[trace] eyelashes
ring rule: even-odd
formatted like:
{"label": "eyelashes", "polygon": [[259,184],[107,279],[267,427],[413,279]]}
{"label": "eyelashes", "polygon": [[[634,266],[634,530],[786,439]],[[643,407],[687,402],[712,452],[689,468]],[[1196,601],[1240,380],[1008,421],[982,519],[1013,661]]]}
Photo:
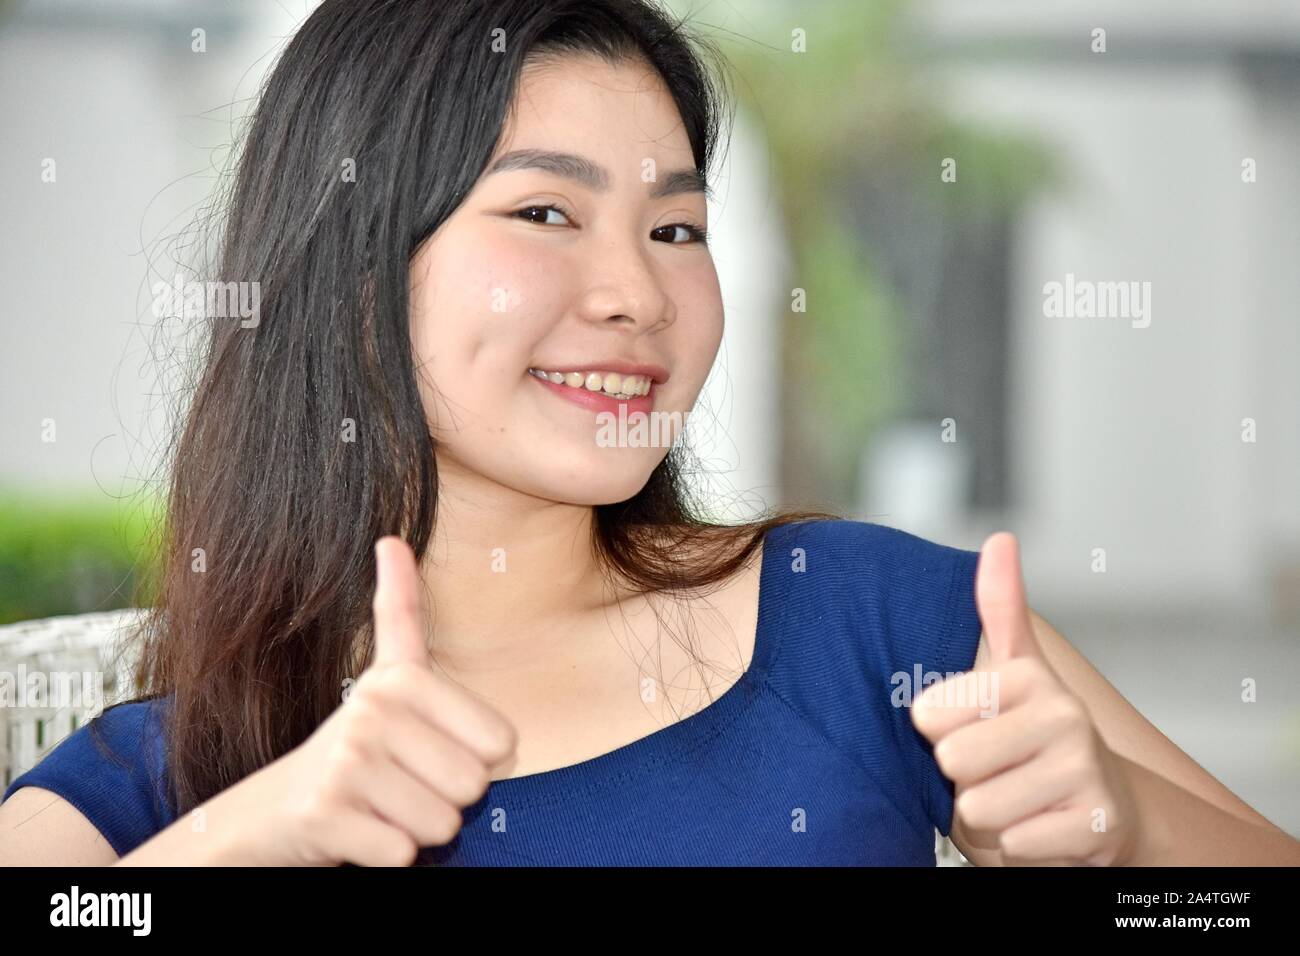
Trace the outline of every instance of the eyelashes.
{"label": "eyelashes", "polygon": [[[708,235],[707,230],[702,227],[686,222],[679,222],[670,224],[657,228],[654,232],[659,232],[660,230],[682,228],[691,236],[691,241],[706,245],[708,241]],[[686,243],[676,243],[670,241],[670,244],[688,244]]]}
{"label": "eyelashes", "polygon": [[[562,206],[556,203],[530,205],[520,209],[511,214],[513,218],[518,218],[540,225],[564,225],[561,223],[548,221],[550,212],[555,212],[571,221],[575,218]],[[704,227],[688,222],[677,222],[658,227],[652,231],[652,235],[667,230],[683,229],[690,237],[689,242],[675,242],[670,238],[667,244],[684,245],[694,242],[707,245],[709,232]],[[540,220],[531,214],[542,213]]]}

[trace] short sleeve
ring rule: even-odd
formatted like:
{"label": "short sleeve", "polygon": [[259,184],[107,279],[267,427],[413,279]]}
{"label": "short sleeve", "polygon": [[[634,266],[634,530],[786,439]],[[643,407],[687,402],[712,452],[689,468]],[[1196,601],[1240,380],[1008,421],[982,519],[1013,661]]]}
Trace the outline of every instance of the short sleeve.
{"label": "short sleeve", "polygon": [[981,631],[975,600],[975,575],[980,553],[944,545],[896,528],[863,521],[815,521],[797,529],[798,543],[808,554],[806,580],[796,592],[802,610],[788,614],[796,628],[817,636],[814,641],[789,640],[798,646],[785,652],[791,666],[802,650],[796,669],[812,677],[798,681],[789,677],[785,692],[805,713],[815,714],[827,737],[856,758],[920,828],[930,826],[946,836],[950,831],[955,791],[934,760],[932,744],[912,724],[910,702],[927,684],[972,669]]}
{"label": "short sleeve", "polygon": [[58,794],[78,810],[98,829],[120,858],[164,828],[173,818],[172,804],[167,797],[162,726],[154,699],[113,705],[68,736],[31,769],[14,779],[3,795],[5,800],[23,786],[36,786]]}

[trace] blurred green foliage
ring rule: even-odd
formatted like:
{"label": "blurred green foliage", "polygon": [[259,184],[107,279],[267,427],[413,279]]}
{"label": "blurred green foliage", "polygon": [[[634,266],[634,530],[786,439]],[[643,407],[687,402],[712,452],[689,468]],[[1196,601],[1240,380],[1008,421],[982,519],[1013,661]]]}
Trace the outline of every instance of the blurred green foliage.
{"label": "blurred green foliage", "polygon": [[[851,505],[860,452],[875,429],[910,412],[914,315],[890,284],[882,245],[909,240],[863,218],[873,206],[854,201],[866,195],[939,222],[1006,218],[1056,176],[1042,147],[1011,131],[982,129],[950,117],[925,63],[924,38],[912,34],[905,0],[824,0],[810,4],[789,2],[701,9],[697,3],[678,2],[681,12],[696,11],[695,27],[722,49],[738,104],[762,126],[792,254],[791,286],[807,290],[807,312],[795,314],[786,303],[783,376],[786,382],[784,479],[789,485],[818,490],[820,500]],[[941,165],[946,157],[958,158],[960,189],[941,181]],[[728,10],[735,14],[724,27],[710,28]]]}
{"label": "blurred green foliage", "polygon": [[59,497],[13,488],[0,490],[0,624],[45,617],[151,604],[151,572],[156,551],[151,533],[158,515],[157,506],[144,498],[111,501],[98,494]]}

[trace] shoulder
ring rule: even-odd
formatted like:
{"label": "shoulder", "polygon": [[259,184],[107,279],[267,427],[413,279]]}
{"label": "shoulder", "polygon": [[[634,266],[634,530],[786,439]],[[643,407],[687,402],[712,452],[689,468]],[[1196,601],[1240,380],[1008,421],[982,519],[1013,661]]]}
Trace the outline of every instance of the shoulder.
{"label": "shoulder", "polygon": [[[843,568],[852,565],[872,566],[912,573],[938,565],[947,566],[950,562],[976,553],[930,540],[905,530],[871,522],[849,519],[801,521],[775,528],[769,537],[770,541],[782,547],[802,548],[807,552],[818,552]],[[827,570],[835,570],[835,565],[830,565]]]}
{"label": "shoulder", "polygon": [[104,837],[120,857],[166,825],[174,816],[166,782],[163,700],[153,699],[112,705],[62,740],[30,769],[12,781],[3,795],[6,802],[23,787],[35,787],[56,794],[80,812]]}
{"label": "shoulder", "polygon": [[847,626],[851,622],[891,625],[891,637],[906,637],[906,631],[920,631],[932,638],[942,636],[936,632],[969,624],[974,607],[974,582],[979,552],[940,543],[903,530],[866,521],[842,519],[800,522],[775,528],[767,540],[777,588],[787,598]]}

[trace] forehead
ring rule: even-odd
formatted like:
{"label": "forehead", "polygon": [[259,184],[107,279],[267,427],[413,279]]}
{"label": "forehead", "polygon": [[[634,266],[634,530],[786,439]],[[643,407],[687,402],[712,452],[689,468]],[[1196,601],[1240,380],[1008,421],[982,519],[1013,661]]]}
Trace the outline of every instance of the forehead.
{"label": "forehead", "polygon": [[496,155],[523,147],[671,160],[677,165],[690,164],[692,155],[689,139],[675,103],[661,76],[647,61],[637,58],[611,63],[593,55],[575,54],[530,59],[522,70]]}

